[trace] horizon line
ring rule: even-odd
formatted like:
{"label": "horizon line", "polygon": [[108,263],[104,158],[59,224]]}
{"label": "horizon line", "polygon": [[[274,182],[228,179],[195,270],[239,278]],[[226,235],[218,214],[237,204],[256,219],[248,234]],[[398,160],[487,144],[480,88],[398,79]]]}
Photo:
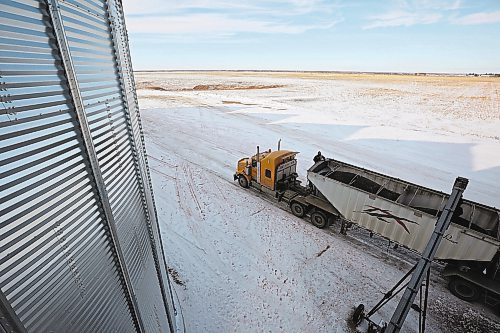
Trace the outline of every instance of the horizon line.
{"label": "horizon line", "polygon": [[261,69],[263,70],[249,69],[134,69],[133,72],[255,72],[286,73],[322,73],[345,74],[369,74],[392,75],[429,75],[452,76],[481,76],[500,77],[500,72],[496,73],[492,72],[423,72],[385,71],[353,71],[331,70],[269,70]]}

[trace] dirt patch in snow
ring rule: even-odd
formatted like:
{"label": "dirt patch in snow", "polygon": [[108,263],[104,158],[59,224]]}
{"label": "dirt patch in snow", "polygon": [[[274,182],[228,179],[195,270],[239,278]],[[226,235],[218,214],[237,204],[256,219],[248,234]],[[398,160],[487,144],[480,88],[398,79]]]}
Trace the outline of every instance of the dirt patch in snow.
{"label": "dirt patch in snow", "polygon": [[177,284],[185,287],[186,286],[184,281],[181,279],[179,274],[174,268],[170,267],[169,266],[168,271],[169,273],[175,283]]}
{"label": "dirt patch in snow", "polygon": [[269,89],[282,88],[286,85],[271,84],[273,85],[263,85],[227,84],[200,84],[194,86],[191,88],[182,88],[168,87],[153,85],[141,85],[140,89],[146,89],[160,91],[198,91],[235,90],[258,90]]}
{"label": "dirt patch in snow", "polygon": [[491,319],[479,313],[470,307],[465,309],[464,306],[458,306],[455,304],[448,301],[442,297],[440,297],[429,303],[429,309],[435,317],[440,318],[439,322],[442,327],[443,331],[453,327],[455,331],[474,333],[491,332],[500,332],[500,323],[492,321]]}
{"label": "dirt patch in snow", "polygon": [[172,89],[170,89],[159,86],[146,86],[142,89],[146,89],[160,91],[168,91]]}
{"label": "dirt patch in snow", "polygon": [[[247,90],[266,89],[281,88],[285,86],[283,85],[235,85],[215,84],[207,85],[201,84],[203,85],[197,85],[192,88],[192,90]],[[185,89],[188,90],[190,89]]]}
{"label": "dirt patch in snow", "polygon": [[222,103],[225,104],[235,104],[239,105],[254,106],[259,104],[250,103],[246,103],[235,101],[227,101],[223,100]]}
{"label": "dirt patch in snow", "polygon": [[327,245],[326,248],[321,251],[317,254],[317,257],[319,257],[325,253],[330,247],[330,245]]}

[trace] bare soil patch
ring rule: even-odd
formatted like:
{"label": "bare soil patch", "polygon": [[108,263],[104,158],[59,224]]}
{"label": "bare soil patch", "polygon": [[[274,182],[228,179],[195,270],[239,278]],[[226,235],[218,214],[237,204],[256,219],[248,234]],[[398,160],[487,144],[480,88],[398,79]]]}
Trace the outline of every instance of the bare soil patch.
{"label": "bare soil patch", "polygon": [[275,84],[269,85],[256,85],[234,84],[202,84],[196,85],[191,88],[167,87],[159,86],[155,85],[141,84],[138,85],[138,89],[146,89],[158,91],[192,91],[229,90],[258,90],[269,89],[282,88],[286,86],[284,85]]}
{"label": "bare soil patch", "polygon": [[197,85],[195,86],[191,89],[183,89],[186,90],[194,90],[198,91],[213,90],[245,90],[268,89],[279,88],[286,87],[283,85],[236,85],[216,84],[213,84],[209,85]]}
{"label": "bare soil patch", "polygon": [[170,267],[169,269],[168,267],[168,271],[172,278],[175,283],[182,286],[186,286],[185,285],[184,281],[182,281],[179,274],[174,268]]}
{"label": "bare soil patch", "polygon": [[233,104],[249,106],[254,106],[259,104],[249,103],[244,103],[237,101],[227,101],[223,100],[222,103],[225,104]]}

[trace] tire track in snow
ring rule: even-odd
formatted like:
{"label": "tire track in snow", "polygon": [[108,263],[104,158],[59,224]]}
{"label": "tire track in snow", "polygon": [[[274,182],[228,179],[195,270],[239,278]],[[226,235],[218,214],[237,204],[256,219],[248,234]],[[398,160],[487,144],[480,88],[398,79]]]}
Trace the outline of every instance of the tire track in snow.
{"label": "tire track in snow", "polygon": [[159,162],[172,168],[177,168],[178,166],[165,161],[161,159],[157,158],[152,155],[148,154],[147,157]]}
{"label": "tire track in snow", "polygon": [[151,169],[152,171],[157,173],[167,178],[168,179],[176,181],[177,179],[176,177],[172,176],[169,175],[156,169],[156,168],[151,167]]}
{"label": "tire track in snow", "polygon": [[[210,185],[207,190],[208,180],[212,180],[213,185],[217,183],[214,178],[218,180],[222,179],[220,176],[198,165],[200,172],[192,168],[187,160],[183,159],[181,155],[176,154],[181,160],[179,173],[176,184],[179,186],[178,193],[189,193],[192,201],[198,210],[199,214],[193,214],[191,209],[192,205],[186,204],[185,196],[181,196],[180,205],[181,209],[189,215],[186,221],[197,242],[190,242],[194,246],[204,251],[206,257],[215,258],[221,263],[223,267],[228,267],[228,262],[224,260],[222,256],[227,254],[220,251],[220,245],[216,242],[212,244],[206,244],[206,237],[202,236],[204,226],[197,225],[201,222],[209,220],[210,216],[207,217],[204,207],[205,206],[201,201],[199,195],[200,191],[204,196],[213,197],[219,193],[220,201],[226,202],[227,198],[223,196],[219,185],[215,185],[210,192]],[[218,276],[227,276],[232,273],[228,270],[210,270]],[[192,181],[195,179],[205,180],[198,186]],[[214,227],[221,232],[227,233],[228,231],[219,227]],[[221,207],[220,212],[229,208],[227,207]],[[200,262],[206,261],[204,257],[200,257]],[[212,177],[206,176],[210,174]],[[212,190],[216,188],[216,192]],[[200,244],[209,245],[204,246]]]}
{"label": "tire track in snow", "polygon": [[182,163],[182,167],[185,177],[184,179],[198,210],[198,212],[202,220],[204,220],[205,216],[202,208],[199,201],[194,189],[193,179],[194,179],[190,168],[188,163],[184,162],[186,163]]}

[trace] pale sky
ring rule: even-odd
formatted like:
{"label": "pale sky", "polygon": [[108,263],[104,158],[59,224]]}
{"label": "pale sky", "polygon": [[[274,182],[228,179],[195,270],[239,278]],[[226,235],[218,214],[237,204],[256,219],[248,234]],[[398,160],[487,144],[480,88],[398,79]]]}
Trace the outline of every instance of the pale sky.
{"label": "pale sky", "polygon": [[500,73],[500,0],[389,0],[385,1],[285,0],[183,0],[123,0],[131,47],[133,65],[135,70],[154,69],[218,69],[363,71],[480,73],[491,72]]}

